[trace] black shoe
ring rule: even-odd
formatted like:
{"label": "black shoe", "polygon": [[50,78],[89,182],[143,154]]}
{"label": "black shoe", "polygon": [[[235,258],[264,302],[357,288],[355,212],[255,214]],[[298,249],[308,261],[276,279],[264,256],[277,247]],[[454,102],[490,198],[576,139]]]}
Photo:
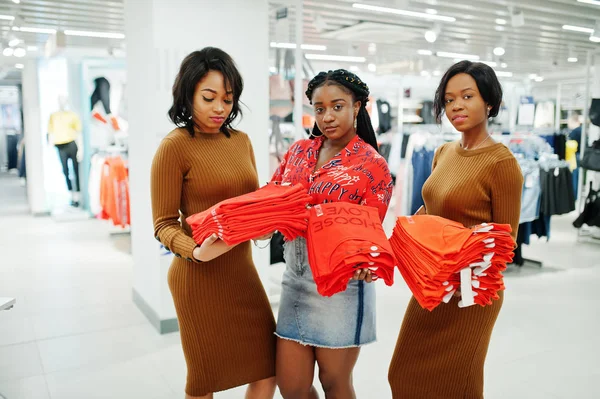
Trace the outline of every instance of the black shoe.
{"label": "black shoe", "polygon": [[79,202],[77,201],[71,201],[71,206],[74,207],[79,207]]}

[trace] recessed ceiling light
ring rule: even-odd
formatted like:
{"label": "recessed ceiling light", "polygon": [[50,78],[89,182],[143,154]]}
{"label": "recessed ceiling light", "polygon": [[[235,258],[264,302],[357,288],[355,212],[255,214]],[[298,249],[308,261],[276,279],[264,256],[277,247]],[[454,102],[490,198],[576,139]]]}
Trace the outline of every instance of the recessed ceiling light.
{"label": "recessed ceiling light", "polygon": [[439,57],[449,58],[453,58],[465,60],[475,60],[479,61],[480,57],[476,55],[466,54],[457,53],[445,52],[438,52],[435,54]]}
{"label": "recessed ceiling light", "polygon": [[17,63],[16,65],[15,63],[15,68],[19,69],[23,69],[24,68],[24,64]]}
{"label": "recessed ceiling light", "polygon": [[595,5],[600,5],[600,1],[596,0],[577,0],[578,2],[583,3]]}
{"label": "recessed ceiling light", "polygon": [[500,25],[504,25],[508,22],[504,19],[499,18],[495,20],[496,24]]}
{"label": "recessed ceiling light", "polygon": [[505,49],[502,47],[495,47],[493,51],[494,55],[499,56],[501,56],[505,54]]}
{"label": "recessed ceiling light", "polygon": [[313,54],[307,54],[304,56],[308,59],[313,60],[332,61],[349,62],[362,63],[366,62],[366,58],[364,57],[345,56],[335,55]]}
{"label": "recessed ceiling light", "polygon": [[594,29],[590,28],[583,27],[570,25],[563,25],[562,28],[563,30],[567,30],[572,31],[586,33],[590,33],[590,34],[594,32]]}
{"label": "recessed ceiling light", "polygon": [[121,33],[107,32],[95,32],[89,31],[69,30],[65,30],[64,33],[66,35],[76,36],[89,37],[107,38],[118,39],[124,39],[125,35]]}
{"label": "recessed ceiling light", "polygon": [[433,55],[433,52],[430,50],[420,49],[416,52],[420,55]]}
{"label": "recessed ceiling light", "polygon": [[568,57],[567,61],[571,63],[575,63],[578,62],[578,58],[576,57]]}
{"label": "recessed ceiling light", "polygon": [[409,11],[405,10],[369,5],[366,4],[354,3],[353,8],[361,9],[371,11],[379,12],[388,13],[406,16],[413,17],[422,18],[430,20],[436,20],[448,22],[455,22],[456,18],[452,17],[437,15],[433,15],[425,13]]}
{"label": "recessed ceiling light", "polygon": [[4,15],[0,15],[0,20],[7,20],[12,21],[16,18],[14,16]]}
{"label": "recessed ceiling light", "polygon": [[429,30],[425,32],[425,37],[426,41],[430,43],[434,43],[437,39],[437,35],[435,31],[433,30]]}
{"label": "recessed ceiling light", "polygon": [[26,54],[26,50],[22,48],[16,48],[14,51],[14,56],[20,58],[24,57]]}
{"label": "recessed ceiling light", "polygon": [[368,63],[368,67],[367,65],[369,71],[372,72],[376,72],[377,68],[376,64],[370,63],[369,65]]}
{"label": "recessed ceiling light", "polygon": [[57,30],[50,28],[43,28],[23,27],[15,27],[11,28],[15,31],[18,31],[32,33],[51,34],[55,34]]}
{"label": "recessed ceiling light", "polygon": [[537,76],[535,79],[536,82],[540,82],[544,81],[544,78],[540,76]]}
{"label": "recessed ceiling light", "polygon": [[505,31],[505,27],[503,26],[501,26],[497,25],[496,27],[495,25],[495,30],[498,31]]}
{"label": "recessed ceiling light", "polygon": [[19,4],[20,2],[20,0],[11,0],[14,2],[12,3]]}
{"label": "recessed ceiling light", "polygon": [[4,47],[2,54],[5,56],[9,57],[13,55],[14,53],[14,49],[9,47],[5,48]]}
{"label": "recessed ceiling light", "polygon": [[16,38],[12,38],[14,39],[11,39],[8,43],[10,47],[13,47],[19,44],[20,43],[20,39]]}

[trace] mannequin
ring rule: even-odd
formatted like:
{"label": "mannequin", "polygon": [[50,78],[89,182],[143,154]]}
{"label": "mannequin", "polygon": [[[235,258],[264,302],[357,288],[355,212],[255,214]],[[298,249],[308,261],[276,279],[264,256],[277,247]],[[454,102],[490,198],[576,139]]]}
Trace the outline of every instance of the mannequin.
{"label": "mannequin", "polygon": [[[58,99],[59,110],[50,115],[48,129],[48,139],[58,150],[68,190],[71,192],[71,206],[78,207],[80,202],[80,189],[79,164],[78,159],[81,154],[77,143],[81,138],[81,122],[79,116],[68,109],[68,98],[62,94]],[[69,176],[68,160],[71,159],[75,180],[75,186],[73,185]]]}
{"label": "mannequin", "polygon": [[119,131],[120,129],[116,116],[112,115],[110,107],[110,82],[104,77],[99,77],[93,80],[95,87],[91,97],[91,104],[92,116],[96,119],[105,124],[108,122],[99,112],[94,110],[94,106],[99,102],[101,102],[107,117],[111,122],[112,127],[115,131]]}

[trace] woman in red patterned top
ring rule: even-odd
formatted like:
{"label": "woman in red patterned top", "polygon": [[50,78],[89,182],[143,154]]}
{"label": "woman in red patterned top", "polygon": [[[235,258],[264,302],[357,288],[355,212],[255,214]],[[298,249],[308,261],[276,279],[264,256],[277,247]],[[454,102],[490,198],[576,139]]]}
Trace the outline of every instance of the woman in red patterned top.
{"label": "woman in red patterned top", "polygon": [[[319,378],[327,397],[342,398],[355,398],[351,375],[361,346],[375,341],[375,287],[368,284],[372,281],[369,269],[358,269],[347,289],[331,297],[323,297],[318,292],[309,266],[305,240],[301,238],[285,244],[286,270],[283,277],[283,286],[276,333],[278,337],[276,374],[280,390],[284,398],[319,398],[313,385],[315,362],[319,364]],[[366,107],[370,89],[356,75],[345,70],[338,70],[319,73],[309,84],[306,94],[314,108],[316,120],[311,139],[302,140],[292,145],[272,178],[272,183],[303,183],[314,198],[314,204],[343,201],[377,208],[382,221],[387,211],[392,192],[392,179],[386,161],[379,153],[375,134]]]}

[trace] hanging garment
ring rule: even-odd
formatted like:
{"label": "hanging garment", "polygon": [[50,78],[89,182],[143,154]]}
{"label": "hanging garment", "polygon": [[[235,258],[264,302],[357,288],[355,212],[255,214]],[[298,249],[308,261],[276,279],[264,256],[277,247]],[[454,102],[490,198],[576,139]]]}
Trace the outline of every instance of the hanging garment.
{"label": "hanging garment", "polygon": [[565,160],[566,156],[566,146],[567,136],[563,134],[555,134],[554,143],[554,153],[558,156],[560,160]]}
{"label": "hanging garment", "polygon": [[600,140],[595,140],[591,147],[586,148],[586,149],[581,160],[581,167],[588,170],[596,171],[600,171]]}
{"label": "hanging garment", "polygon": [[590,187],[588,195],[585,202],[585,206],[583,211],[573,223],[573,227],[580,228],[585,224],[591,227],[600,227],[600,190],[593,190],[592,183],[590,183]]}
{"label": "hanging garment", "polygon": [[339,292],[345,291],[349,282],[358,268],[369,268],[375,279],[381,278],[390,287],[393,283],[395,261],[392,249],[385,234],[376,208],[341,202],[336,203],[316,204],[310,211],[309,223],[307,237],[307,245],[309,257],[309,263],[319,294],[329,297]]}
{"label": "hanging garment", "polygon": [[510,234],[511,230],[510,225],[494,224],[482,224],[469,229],[459,223],[435,216],[419,215],[398,218],[390,241],[398,262],[401,273],[419,304],[425,309],[432,310],[443,302],[448,303],[459,288],[462,299],[459,303],[459,307],[467,307],[476,303],[482,306],[488,305],[499,298],[498,292],[504,289],[502,272],[513,257],[514,242]]}
{"label": "hanging garment", "polygon": [[555,104],[552,102],[541,102],[536,105],[534,121],[534,128],[546,127],[550,127],[554,126],[555,120],[554,121],[555,109]]}
{"label": "hanging garment", "polygon": [[82,125],[80,119],[77,114],[71,111],[58,111],[51,114],[48,123],[48,132],[51,137],[52,143],[56,145],[69,143],[75,141],[78,137],[82,129]]}
{"label": "hanging garment", "polygon": [[209,237],[214,234],[229,245],[235,245],[271,233],[276,230],[282,233],[289,242],[300,236],[304,236],[306,232],[308,215],[307,206],[312,199],[301,184],[294,186],[282,186],[274,184],[269,184],[253,192],[226,200],[219,203],[203,212],[189,216],[186,221],[192,229],[193,237],[196,243],[201,244]]}
{"label": "hanging garment", "polygon": [[18,167],[18,148],[19,136],[15,134],[7,134],[6,139],[8,163],[8,170],[15,169]]}
{"label": "hanging garment", "polygon": [[595,97],[592,101],[589,112],[589,116],[591,123],[595,125],[596,126],[600,126],[600,99]]}
{"label": "hanging garment", "polygon": [[540,212],[548,216],[559,215],[569,213],[575,210],[575,197],[572,180],[572,174],[568,167],[559,167],[547,170],[543,169],[540,170],[541,185],[542,189]]}
{"label": "hanging garment", "polygon": [[112,220],[115,226],[127,227],[130,223],[130,207],[128,177],[128,171],[122,158],[120,157],[110,157],[105,159],[103,169],[100,193],[100,199],[102,211],[98,217],[108,220]]}
{"label": "hanging garment", "polygon": [[[106,116],[110,117],[112,127],[116,131],[120,130],[120,127],[117,118],[112,114],[110,106],[110,84],[108,80],[104,77],[99,77],[94,80],[95,88],[91,96],[90,103],[92,112],[96,103],[101,102],[105,112]],[[103,123],[107,123],[106,119],[98,112],[93,112],[92,116],[98,120]]]}
{"label": "hanging garment", "polygon": [[434,114],[433,113],[433,102],[431,101],[424,101],[423,104],[421,111],[421,117],[423,120],[422,124],[434,124],[436,123]]}
{"label": "hanging garment", "polygon": [[419,208],[424,205],[422,194],[422,189],[424,184],[431,174],[434,155],[435,155],[435,152],[424,147],[413,152],[412,157],[412,167],[413,173],[412,177],[413,181],[412,188],[411,214],[416,213]]}
{"label": "hanging garment", "polygon": [[524,179],[521,201],[520,224],[533,221],[539,218],[541,199],[540,168],[536,165],[527,165],[523,164],[521,167],[523,173]]}
{"label": "hanging garment", "polygon": [[377,106],[379,121],[379,133],[384,133],[390,130],[392,126],[391,107],[388,101],[379,99],[376,102]]}
{"label": "hanging garment", "polygon": [[[79,169],[79,164],[77,158],[78,147],[74,140],[68,143],[60,144],[56,144],[56,147],[58,150],[61,162],[63,172],[68,190],[71,191],[79,192],[81,188],[80,183]],[[71,180],[69,170],[68,162],[70,159],[73,169],[73,173],[75,180],[76,185],[74,188]]]}

